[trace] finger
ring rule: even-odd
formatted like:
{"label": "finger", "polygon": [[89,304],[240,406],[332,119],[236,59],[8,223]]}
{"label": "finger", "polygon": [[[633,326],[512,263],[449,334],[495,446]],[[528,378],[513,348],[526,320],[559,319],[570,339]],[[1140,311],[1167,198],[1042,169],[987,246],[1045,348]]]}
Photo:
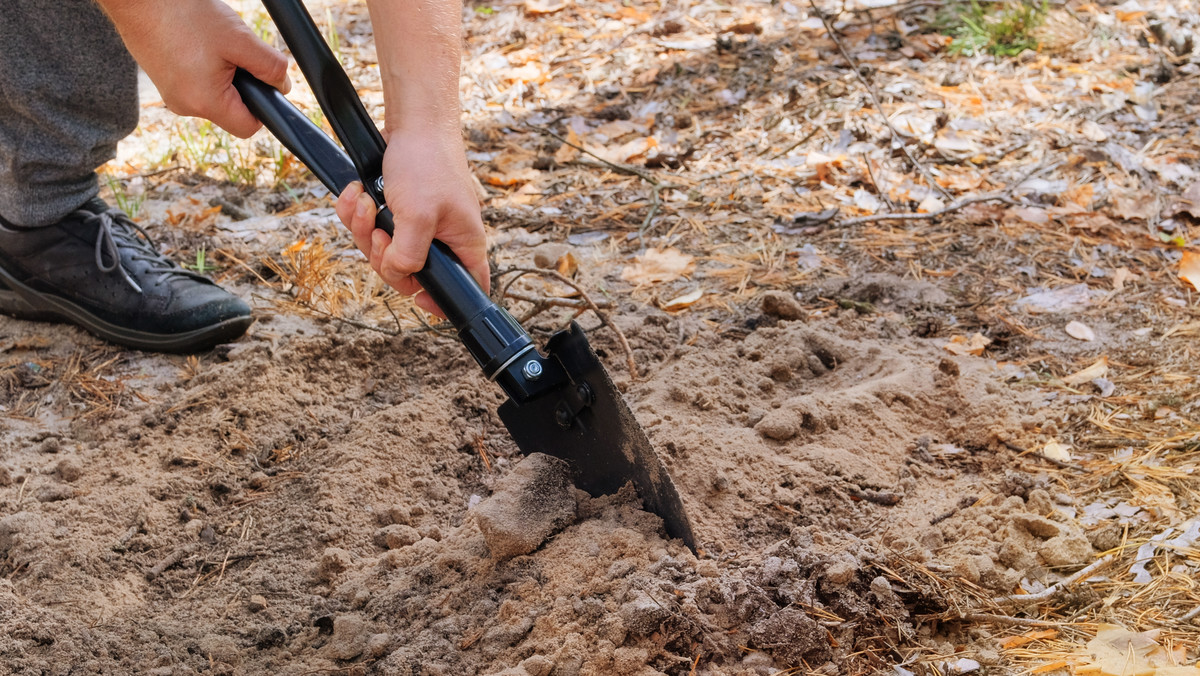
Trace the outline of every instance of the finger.
{"label": "finger", "polygon": [[375,230],[376,206],[374,200],[366,192],[360,192],[354,201],[354,210],[350,226],[352,237],[357,247],[370,258],[372,253],[372,240]]}
{"label": "finger", "polygon": [[335,210],[339,219],[348,230],[350,229],[353,221],[357,198],[365,190],[360,182],[354,181],[347,185],[345,189],[339,195],[335,204]]}
{"label": "finger", "polygon": [[228,43],[226,57],[231,63],[244,69],[260,80],[274,87],[284,94],[290,93],[291,82],[287,72],[288,64],[287,58],[280,52],[267,44],[246,28],[241,35],[234,36]]}
{"label": "finger", "polygon": [[408,218],[401,216],[396,221],[395,229],[390,246],[383,252],[381,272],[386,280],[399,279],[417,272],[423,268],[434,236],[434,219],[422,217]]}
{"label": "finger", "polygon": [[445,320],[446,316],[436,304],[430,294],[421,289],[414,297],[415,304],[422,309],[439,317]]}
{"label": "finger", "polygon": [[209,114],[200,114],[235,136],[241,138],[248,138],[254,135],[263,124],[255,117],[245,105],[236,89],[230,82],[214,103],[214,110]]}

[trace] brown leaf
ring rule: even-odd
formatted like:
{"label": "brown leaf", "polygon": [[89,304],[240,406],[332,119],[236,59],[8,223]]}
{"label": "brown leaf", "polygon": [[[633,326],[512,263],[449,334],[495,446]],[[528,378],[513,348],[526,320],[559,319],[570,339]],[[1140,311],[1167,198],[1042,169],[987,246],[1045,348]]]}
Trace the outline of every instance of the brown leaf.
{"label": "brown leaf", "polygon": [[661,309],[665,311],[672,312],[679,311],[692,305],[700,300],[704,294],[703,289],[697,288],[691,292],[677,297],[665,302],[661,305]]}
{"label": "brown leaf", "polygon": [[1188,282],[1198,291],[1200,291],[1200,253],[1189,250],[1185,250],[1181,258],[1179,277]]}
{"label": "brown leaf", "polygon": [[567,6],[565,1],[561,0],[526,0],[525,5],[525,10],[527,14],[534,16],[554,13],[562,10]]}
{"label": "brown leaf", "polygon": [[625,281],[640,285],[670,281],[689,274],[694,267],[694,257],[681,252],[675,248],[659,249],[647,249],[644,255],[638,258],[636,263],[627,267],[622,270],[621,277]]}
{"label": "brown leaf", "polygon": [[961,335],[956,335],[951,338],[949,343],[943,346],[943,348],[955,355],[964,356],[968,355],[975,356],[982,356],[985,349],[992,341],[988,338],[977,332],[969,338]]}

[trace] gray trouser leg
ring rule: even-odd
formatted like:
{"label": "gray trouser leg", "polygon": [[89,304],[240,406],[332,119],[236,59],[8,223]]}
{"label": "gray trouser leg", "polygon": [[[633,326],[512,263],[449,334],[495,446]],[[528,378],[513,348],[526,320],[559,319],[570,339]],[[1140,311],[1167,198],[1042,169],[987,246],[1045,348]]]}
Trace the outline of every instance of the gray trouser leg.
{"label": "gray trouser leg", "polygon": [[98,193],[95,169],[115,156],[116,144],[136,127],[139,113],[136,66],[112,25],[93,0],[4,0],[0,15],[0,216],[16,225],[33,226],[54,223]]}

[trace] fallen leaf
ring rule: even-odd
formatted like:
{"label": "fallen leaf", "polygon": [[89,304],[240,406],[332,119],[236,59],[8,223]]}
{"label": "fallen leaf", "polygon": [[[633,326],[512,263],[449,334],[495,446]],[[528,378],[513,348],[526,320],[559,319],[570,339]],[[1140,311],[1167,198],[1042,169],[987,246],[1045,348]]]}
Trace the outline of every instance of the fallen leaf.
{"label": "fallen leaf", "polygon": [[1113,285],[1114,291],[1122,291],[1124,288],[1127,282],[1136,280],[1138,277],[1125,267],[1121,267],[1114,272],[1113,281]]}
{"label": "fallen leaf", "polygon": [[525,5],[526,13],[530,15],[542,15],[554,13],[562,10],[568,5],[562,0],[526,0]]}
{"label": "fallen leaf", "polygon": [[944,202],[938,198],[932,195],[927,197],[918,205],[917,210],[920,213],[932,213],[940,211],[945,208]]}
{"label": "fallen leaf", "polygon": [[560,165],[564,165],[577,159],[581,152],[579,148],[585,146],[573,127],[568,126],[567,133],[567,143],[562,144],[555,152],[554,157],[555,162]]}
{"label": "fallen leaf", "polygon": [[1189,250],[1185,250],[1182,255],[1180,266],[1179,277],[1188,282],[1198,291],[1200,291],[1200,253]]}
{"label": "fallen leaf", "polygon": [[976,356],[982,356],[985,349],[992,341],[988,338],[977,332],[969,338],[961,335],[953,336],[947,344],[942,347],[953,354],[961,356],[969,355]]}
{"label": "fallen leaf", "polygon": [[1081,132],[1087,139],[1098,143],[1106,141],[1109,135],[1101,128],[1099,124],[1091,120],[1085,120],[1081,126]]}
{"label": "fallen leaf", "polygon": [[1095,333],[1089,326],[1077,321],[1071,321],[1065,327],[1065,332],[1070,336],[1078,340],[1090,342],[1095,340]]}
{"label": "fallen leaf", "polygon": [[621,277],[625,281],[640,285],[670,281],[689,274],[694,266],[694,257],[681,252],[674,248],[661,249],[650,248],[639,258],[635,264],[626,267],[622,270]]}
{"label": "fallen leaf", "polygon": [[1176,655],[1157,642],[1161,630],[1134,632],[1116,625],[1099,625],[1095,638],[1088,642],[1086,649],[1092,663],[1077,668],[1076,674],[1095,674],[1099,676],[1200,676],[1200,667],[1180,665]]}
{"label": "fallen leaf", "polygon": [[678,311],[686,308],[699,301],[703,294],[703,290],[698,288],[691,292],[667,301],[660,306],[662,310],[670,312]]}
{"label": "fallen leaf", "polygon": [[1063,382],[1068,385],[1074,386],[1083,384],[1091,381],[1097,378],[1101,378],[1107,375],[1109,369],[1107,357],[1105,356],[1086,368],[1063,378]]}
{"label": "fallen leaf", "polygon": [[1063,462],[1070,462],[1072,458],[1070,447],[1057,441],[1050,441],[1042,449],[1041,454],[1046,457]]}
{"label": "fallen leaf", "polygon": [[1121,192],[1113,191],[1111,197],[1113,208],[1113,213],[1120,218],[1128,220],[1149,220],[1158,214],[1157,196],[1151,191],[1137,191]]}
{"label": "fallen leaf", "polygon": [[556,261],[555,269],[558,273],[569,278],[575,275],[579,268],[578,261],[571,252],[567,252]]}

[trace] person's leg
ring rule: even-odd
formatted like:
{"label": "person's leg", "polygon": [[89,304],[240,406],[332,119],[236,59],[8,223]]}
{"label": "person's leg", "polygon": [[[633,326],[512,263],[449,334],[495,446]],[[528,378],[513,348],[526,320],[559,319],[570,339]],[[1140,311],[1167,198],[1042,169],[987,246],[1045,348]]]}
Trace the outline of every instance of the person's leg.
{"label": "person's leg", "polygon": [[138,122],[137,67],[109,20],[93,0],[4,0],[0,16],[0,218],[18,226],[40,226],[55,223],[96,195],[99,190],[94,170],[114,157],[117,142],[133,131]]}
{"label": "person's leg", "polygon": [[240,337],[253,321],[249,305],[202,276],[184,269],[167,258],[128,216],[99,201],[95,169],[114,157],[117,142],[133,131],[138,122],[137,67],[112,25],[93,0],[4,0],[0,15],[0,312],[20,318],[74,323],[111,342],[153,351],[194,352]]}

